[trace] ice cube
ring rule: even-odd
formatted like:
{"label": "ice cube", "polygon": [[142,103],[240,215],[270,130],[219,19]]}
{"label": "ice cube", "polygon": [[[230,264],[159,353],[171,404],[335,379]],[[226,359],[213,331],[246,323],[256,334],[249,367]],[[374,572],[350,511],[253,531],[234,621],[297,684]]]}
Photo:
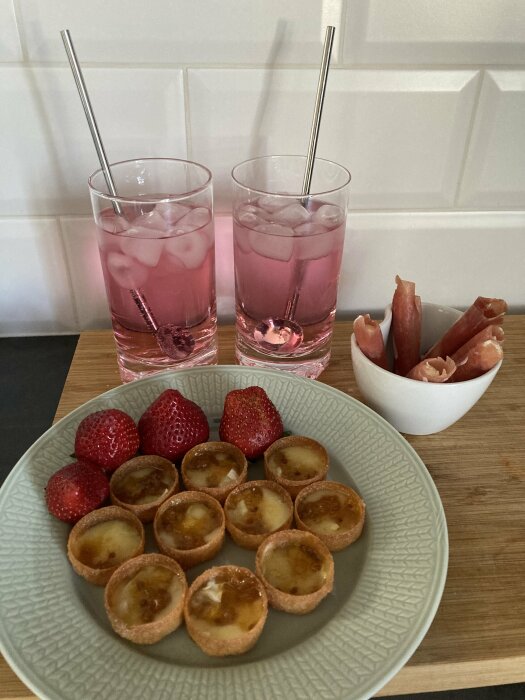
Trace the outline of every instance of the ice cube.
{"label": "ice cube", "polygon": [[265,195],[260,197],[257,201],[258,206],[267,212],[272,214],[277,211],[287,206],[287,201],[281,197],[274,195]]}
{"label": "ice cube", "polygon": [[273,218],[275,222],[283,225],[295,227],[309,221],[311,215],[299,202],[295,202],[278,211]]}
{"label": "ice cube", "polygon": [[135,226],[127,230],[126,235],[120,236],[120,245],[123,252],[128,255],[133,257],[148,267],[155,267],[158,263],[160,259],[164,245],[163,233],[149,228]]}
{"label": "ice cube", "polygon": [[156,209],[151,210],[151,211],[141,215],[133,220],[131,224],[133,228],[141,228],[154,229],[155,231],[166,232],[169,227],[167,223]]}
{"label": "ice cube", "polygon": [[133,259],[127,256],[117,252],[110,252],[107,257],[107,268],[109,273],[120,287],[127,289],[135,289],[144,285],[148,277],[148,270]]}
{"label": "ice cube", "polygon": [[309,222],[294,228],[297,235],[295,239],[296,254],[298,259],[303,260],[310,260],[322,258],[330,254],[336,245],[336,240],[332,232],[326,227],[314,222]]}
{"label": "ice cube", "polygon": [[254,251],[263,256],[274,260],[289,261],[293,252],[294,244],[294,234],[293,229],[276,224],[267,223],[256,227],[256,229],[250,231],[249,236],[251,246]]}
{"label": "ice cube", "polygon": [[203,263],[206,257],[209,246],[209,242],[205,233],[191,228],[188,232],[181,231],[176,235],[168,239],[166,243],[166,248],[169,253],[175,257],[188,269],[196,269]]}
{"label": "ice cube", "polygon": [[100,221],[99,223],[102,229],[110,233],[119,233],[127,230],[130,226],[124,217],[116,214],[111,210],[101,213]]}
{"label": "ice cube", "polygon": [[176,202],[160,202],[155,206],[156,211],[160,214],[167,223],[171,226],[175,224],[190,211],[189,207],[180,204]]}
{"label": "ice cube", "polygon": [[208,208],[202,207],[197,207],[192,210],[177,222],[177,227],[182,226],[188,229],[195,230],[203,227],[211,221],[211,214]]}
{"label": "ice cube", "polygon": [[344,212],[339,206],[328,204],[323,204],[313,215],[313,220],[329,228],[333,228],[343,223],[344,219]]}

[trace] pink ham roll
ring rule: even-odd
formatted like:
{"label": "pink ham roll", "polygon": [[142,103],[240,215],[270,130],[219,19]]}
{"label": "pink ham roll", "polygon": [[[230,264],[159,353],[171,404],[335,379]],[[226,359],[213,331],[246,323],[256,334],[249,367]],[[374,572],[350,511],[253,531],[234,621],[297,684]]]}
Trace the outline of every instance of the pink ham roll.
{"label": "pink ham roll", "polygon": [[392,307],[392,329],[394,345],[394,369],[396,373],[404,376],[419,363],[420,357],[421,327],[421,302],[420,297],[415,295],[415,283],[403,280],[399,276],[395,276],[397,286],[393,296]]}
{"label": "pink ham roll", "polygon": [[374,363],[384,369],[388,369],[385,347],[380,327],[377,321],[371,319],[369,314],[364,314],[357,317],[354,321],[353,328],[357,344],[364,355]]}
{"label": "pink ham roll", "polygon": [[469,351],[479,343],[481,343],[487,340],[495,340],[502,344],[504,340],[504,332],[502,326],[490,325],[479,332],[457,350],[452,357],[457,364],[461,364],[463,360],[467,357]]}
{"label": "pink ham roll", "polygon": [[409,371],[407,378],[433,383],[442,383],[451,378],[456,370],[456,365],[452,358],[448,357],[445,360],[439,357],[423,360]]}
{"label": "pink ham roll", "polygon": [[424,358],[435,357],[453,356],[457,351],[475,335],[489,325],[496,325],[500,323],[507,310],[507,303],[502,299],[478,297],[475,301],[432,348],[425,354]]}
{"label": "pink ham roll", "polygon": [[475,378],[483,374],[493,368],[503,357],[503,350],[501,344],[496,340],[490,339],[479,342],[469,350],[461,365],[458,366],[451,380],[453,382],[463,381]]}

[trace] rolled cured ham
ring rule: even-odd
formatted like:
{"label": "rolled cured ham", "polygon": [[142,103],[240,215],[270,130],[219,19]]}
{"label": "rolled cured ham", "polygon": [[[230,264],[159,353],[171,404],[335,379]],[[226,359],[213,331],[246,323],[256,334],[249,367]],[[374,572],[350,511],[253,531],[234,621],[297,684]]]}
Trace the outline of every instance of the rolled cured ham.
{"label": "rolled cured ham", "polygon": [[502,344],[504,340],[504,331],[502,327],[497,325],[490,325],[479,332],[457,350],[452,356],[452,357],[457,364],[461,364],[463,360],[467,357],[469,351],[478,344],[486,340],[495,340]]}
{"label": "rolled cured ham", "polygon": [[433,383],[442,383],[450,379],[454,374],[456,370],[456,364],[452,358],[448,357],[445,359],[438,357],[426,359],[420,362],[407,373],[407,378]]}
{"label": "rolled cured ham", "polygon": [[420,360],[421,324],[421,298],[415,294],[415,283],[403,280],[396,275],[396,289],[393,296],[392,305],[392,329],[394,345],[394,371],[404,377]]}
{"label": "rolled cured ham", "polygon": [[371,318],[369,314],[365,314],[357,317],[354,321],[353,328],[357,344],[364,355],[374,363],[386,370],[388,367],[385,346],[379,323]]}
{"label": "rolled cured ham", "polygon": [[450,380],[453,382],[464,381],[478,377],[491,369],[503,358],[503,350],[501,344],[496,340],[490,339],[479,342],[470,348],[461,365],[458,365],[456,371]]}
{"label": "rolled cured ham", "polygon": [[502,299],[479,297],[449,329],[437,343],[425,353],[424,358],[452,356],[468,341],[487,326],[500,324],[507,309],[507,303]]}

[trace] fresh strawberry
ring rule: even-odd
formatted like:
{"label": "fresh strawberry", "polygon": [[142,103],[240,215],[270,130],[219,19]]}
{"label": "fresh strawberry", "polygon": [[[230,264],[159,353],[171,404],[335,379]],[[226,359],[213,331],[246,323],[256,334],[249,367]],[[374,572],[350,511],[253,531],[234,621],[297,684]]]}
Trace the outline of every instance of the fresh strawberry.
{"label": "fresh strawberry", "polygon": [[205,414],[197,404],[183,396],[178,390],[168,389],[163,392],[148,408],[141,417],[138,424],[141,451],[145,454],[159,455],[173,461],[182,458],[187,451],[197,444],[207,441],[209,436],[209,427]]}
{"label": "fresh strawberry", "polygon": [[221,440],[232,443],[240,449],[249,460],[261,456],[270,445],[282,436],[283,430],[283,424],[278,410],[261,387],[251,386],[245,389],[233,390],[228,393],[225,399],[224,408],[219,428],[219,433]]}
{"label": "fresh strawberry", "polygon": [[101,467],[106,470],[113,471],[136,454],[139,446],[139,434],[136,424],[129,415],[118,409],[107,409],[92,413],[83,419],[77,429],[75,440],[75,456],[79,459],[87,460]]}
{"label": "fresh strawberry", "polygon": [[77,461],[61,468],[50,477],[45,490],[46,501],[49,512],[57,518],[67,523],[75,523],[88,513],[102,505],[109,495],[109,483],[108,479],[101,469],[94,465],[84,461]]}

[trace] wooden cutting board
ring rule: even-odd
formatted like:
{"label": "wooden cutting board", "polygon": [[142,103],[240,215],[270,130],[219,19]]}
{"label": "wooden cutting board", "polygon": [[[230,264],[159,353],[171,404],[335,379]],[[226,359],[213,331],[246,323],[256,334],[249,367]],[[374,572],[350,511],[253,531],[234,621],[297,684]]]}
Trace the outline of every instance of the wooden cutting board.
{"label": "wooden cutting board", "polygon": [[[505,361],[491,387],[469,414],[448,429],[436,435],[407,437],[426,465],[441,495],[448,524],[450,551],[448,577],[440,607],[425,638],[409,662],[380,692],[381,696],[520,682],[525,680],[525,316],[508,316],[505,321]],[[81,334],[56,415],[56,421],[81,404],[120,383],[111,331],[94,331]],[[331,364],[319,379],[361,400],[352,372],[349,343],[351,324],[347,320],[336,323]],[[0,657],[0,700],[34,697]],[[220,327],[220,364],[234,364],[233,326]]]}

